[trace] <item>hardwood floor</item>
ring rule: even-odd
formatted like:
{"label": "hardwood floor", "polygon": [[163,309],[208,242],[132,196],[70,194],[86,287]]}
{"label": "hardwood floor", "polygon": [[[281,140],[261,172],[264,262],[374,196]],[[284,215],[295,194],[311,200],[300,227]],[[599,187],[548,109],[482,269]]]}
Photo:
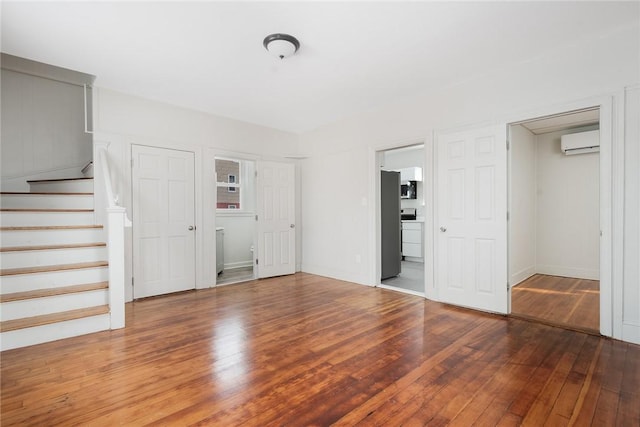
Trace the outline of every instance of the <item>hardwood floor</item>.
{"label": "hardwood floor", "polygon": [[451,307],[410,295],[304,274],[142,300],[127,305],[127,327],[1,353],[2,395],[2,425],[199,425],[244,426],[407,425],[560,425],[631,426],[640,424],[640,346],[526,321]]}
{"label": "hardwood floor", "polygon": [[537,274],[512,288],[512,314],[517,316],[544,321],[551,324],[592,333],[599,334],[600,327],[599,314],[599,281]]}

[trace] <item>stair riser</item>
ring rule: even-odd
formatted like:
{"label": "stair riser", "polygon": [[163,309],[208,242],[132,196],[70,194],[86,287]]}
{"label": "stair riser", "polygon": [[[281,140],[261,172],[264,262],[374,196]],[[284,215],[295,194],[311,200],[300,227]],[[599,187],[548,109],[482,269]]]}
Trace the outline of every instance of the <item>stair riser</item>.
{"label": "stair riser", "polygon": [[94,283],[108,281],[108,268],[103,267],[92,268],[41,273],[25,274],[6,276],[1,277],[1,293],[4,294],[27,291],[45,289],[87,283]]}
{"label": "stair riser", "polygon": [[93,316],[29,328],[1,333],[0,336],[1,350],[3,351],[57,340],[101,331],[110,329],[110,317],[108,313],[103,315]]}
{"label": "stair riser", "polygon": [[0,223],[3,227],[20,226],[43,226],[66,225],[91,225],[95,224],[94,212],[0,212]]}
{"label": "stair riser", "polygon": [[108,257],[106,247],[89,247],[87,248],[59,249],[51,250],[22,251],[8,252],[0,253],[0,264],[2,269],[29,267],[34,267],[47,265],[70,264],[106,260]]}
{"label": "stair riser", "polygon": [[52,195],[22,194],[18,195],[14,194],[4,194],[0,196],[0,206],[5,209],[93,209],[94,205],[93,200],[93,195]]}
{"label": "stair riser", "polygon": [[71,229],[49,230],[30,230],[22,231],[12,230],[2,231],[0,236],[2,247],[19,246],[50,245],[55,244],[89,243],[99,241],[104,241],[105,231],[101,228],[90,228],[88,229]]}
{"label": "stair riser", "polygon": [[92,193],[94,188],[93,180],[71,180],[69,181],[59,181],[40,183],[29,183],[31,193],[32,192],[61,193]]}
{"label": "stair riser", "polygon": [[57,313],[63,311],[99,306],[108,304],[108,291],[104,290],[92,291],[25,300],[9,302],[1,304],[1,320],[4,321],[47,314]]}

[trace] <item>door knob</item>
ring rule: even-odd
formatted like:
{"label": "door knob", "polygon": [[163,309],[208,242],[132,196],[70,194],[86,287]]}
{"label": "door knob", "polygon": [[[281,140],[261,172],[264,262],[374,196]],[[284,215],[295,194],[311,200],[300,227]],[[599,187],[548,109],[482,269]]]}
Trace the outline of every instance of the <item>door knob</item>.
{"label": "door knob", "polygon": [[447,230],[447,228],[443,226],[441,226],[440,229],[441,232],[446,232]]}
{"label": "door knob", "polygon": [[290,224],[290,228],[293,228],[291,229],[295,228],[295,224]]}
{"label": "door knob", "polygon": [[188,230],[191,231],[195,229],[195,226],[190,226],[189,225]]}

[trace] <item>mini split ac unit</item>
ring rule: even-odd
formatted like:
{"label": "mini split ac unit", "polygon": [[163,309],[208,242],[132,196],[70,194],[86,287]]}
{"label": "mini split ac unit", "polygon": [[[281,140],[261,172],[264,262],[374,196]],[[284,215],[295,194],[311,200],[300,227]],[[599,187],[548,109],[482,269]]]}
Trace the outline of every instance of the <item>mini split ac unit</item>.
{"label": "mini split ac unit", "polygon": [[561,149],[564,154],[568,155],[588,153],[599,152],[600,143],[599,142],[599,130],[570,134],[561,136]]}

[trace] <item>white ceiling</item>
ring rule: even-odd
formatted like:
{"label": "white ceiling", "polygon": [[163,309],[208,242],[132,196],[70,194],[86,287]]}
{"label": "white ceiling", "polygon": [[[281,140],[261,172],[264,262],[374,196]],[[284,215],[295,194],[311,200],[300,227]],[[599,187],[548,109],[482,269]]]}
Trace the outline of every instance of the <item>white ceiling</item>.
{"label": "white ceiling", "polygon": [[[411,96],[463,81],[514,62],[526,61],[552,49],[592,37],[638,21],[640,2],[383,2],[123,2],[21,2],[3,1],[1,15],[2,52],[96,75],[97,86],[293,132],[302,132]],[[268,55],[261,44],[265,36],[277,32],[289,33],[300,39],[301,47],[297,54],[281,61]]]}

